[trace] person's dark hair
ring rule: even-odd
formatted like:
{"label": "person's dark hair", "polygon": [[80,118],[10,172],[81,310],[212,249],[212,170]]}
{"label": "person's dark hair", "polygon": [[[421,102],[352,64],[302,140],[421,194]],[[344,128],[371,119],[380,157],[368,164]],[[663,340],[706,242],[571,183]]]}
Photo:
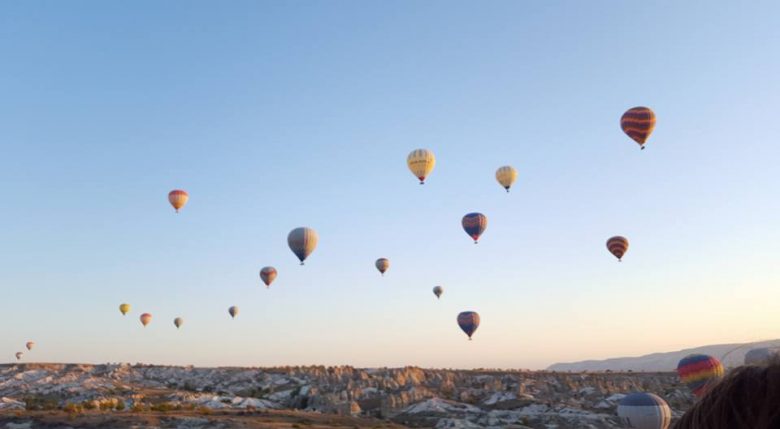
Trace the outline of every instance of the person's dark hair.
{"label": "person's dark hair", "polygon": [[762,366],[743,366],[732,371],[693,406],[673,425],[673,429],[780,429],[780,361],[776,360]]}

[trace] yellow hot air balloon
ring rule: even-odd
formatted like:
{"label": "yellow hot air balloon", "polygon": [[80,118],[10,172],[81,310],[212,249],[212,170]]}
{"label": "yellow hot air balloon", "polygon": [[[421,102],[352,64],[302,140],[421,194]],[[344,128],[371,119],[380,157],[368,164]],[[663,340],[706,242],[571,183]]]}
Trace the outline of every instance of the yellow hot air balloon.
{"label": "yellow hot air balloon", "polygon": [[501,166],[496,172],[496,179],[502,187],[503,186],[508,193],[510,188],[517,179],[518,173],[516,169],[511,166]]}
{"label": "yellow hot air balloon", "polygon": [[431,173],[435,166],[436,160],[432,151],[425,149],[416,149],[409,154],[407,158],[408,169],[420,180],[420,185],[424,184],[426,177]]}
{"label": "yellow hot air balloon", "polygon": [[131,307],[129,304],[125,303],[124,303],[119,306],[119,309],[123,316],[127,314],[130,311]]}

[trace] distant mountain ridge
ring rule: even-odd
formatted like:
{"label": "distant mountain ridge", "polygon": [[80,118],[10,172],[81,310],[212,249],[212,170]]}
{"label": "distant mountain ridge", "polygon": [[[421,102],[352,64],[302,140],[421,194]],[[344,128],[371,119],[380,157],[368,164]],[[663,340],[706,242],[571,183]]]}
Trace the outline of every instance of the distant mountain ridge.
{"label": "distant mountain ridge", "polygon": [[674,371],[680,359],[687,355],[697,353],[710,355],[722,360],[726,367],[735,367],[743,364],[745,355],[750,350],[754,348],[780,346],[780,339],[748,343],[740,343],[709,345],[676,351],[655,353],[636,357],[624,357],[599,360],[589,360],[566,363],[556,363],[546,368],[551,371],[571,371],[575,372],[586,371],[629,371],[643,372]]}

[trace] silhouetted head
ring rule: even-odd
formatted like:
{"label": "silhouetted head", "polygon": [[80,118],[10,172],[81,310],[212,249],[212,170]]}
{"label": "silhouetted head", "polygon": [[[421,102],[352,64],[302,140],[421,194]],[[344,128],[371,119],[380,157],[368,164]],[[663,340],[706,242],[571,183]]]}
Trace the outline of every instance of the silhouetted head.
{"label": "silhouetted head", "polygon": [[780,360],[774,360],[762,366],[743,366],[732,371],[698,402],[674,425],[672,429],[733,429],[737,428],[764,429],[780,428]]}

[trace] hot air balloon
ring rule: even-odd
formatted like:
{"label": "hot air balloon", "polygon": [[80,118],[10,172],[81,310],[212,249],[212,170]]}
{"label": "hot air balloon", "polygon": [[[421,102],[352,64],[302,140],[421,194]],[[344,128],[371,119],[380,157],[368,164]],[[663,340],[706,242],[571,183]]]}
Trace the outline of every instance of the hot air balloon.
{"label": "hot air balloon", "polygon": [[288,244],[293,253],[297,256],[303,266],[305,260],[316,248],[318,241],[318,235],[316,231],[307,227],[300,227],[292,230],[288,235]]}
{"label": "hot air balloon", "polygon": [[260,271],[260,277],[267,287],[274,281],[278,274],[276,268],[269,266],[265,266]]}
{"label": "hot air balloon", "polygon": [[385,258],[380,258],[376,260],[375,265],[376,267],[383,276],[385,272],[386,272],[390,265],[389,259]]}
{"label": "hot air balloon", "polygon": [[678,374],[681,380],[692,392],[695,396],[700,397],[704,395],[707,391],[723,377],[724,373],[724,368],[720,361],[716,358],[708,355],[700,354],[691,354],[680,360],[677,367]]}
{"label": "hot air balloon", "polygon": [[440,286],[436,286],[433,288],[433,292],[437,298],[438,300],[440,297],[443,293],[443,288]]}
{"label": "hot air balloon", "polygon": [[26,347],[30,352],[35,346],[35,342],[31,341],[29,341],[26,343]]}
{"label": "hot air balloon", "polygon": [[780,347],[762,347],[749,350],[745,355],[744,360],[744,365],[759,365],[757,366],[765,365],[774,360],[780,359]]}
{"label": "hot air balloon", "polygon": [[131,309],[131,306],[128,304],[124,303],[119,306],[119,309],[123,316],[127,314]]}
{"label": "hot air balloon", "polygon": [[470,341],[472,336],[477,329],[480,323],[480,317],[478,313],[471,311],[466,311],[460,313],[457,318],[457,322],[459,326],[468,336]]}
{"label": "hot air balloon", "polygon": [[420,180],[420,184],[423,185],[426,178],[432,171],[434,168],[436,163],[434,154],[430,150],[424,149],[416,149],[409,154],[407,158],[407,164],[410,171]]}
{"label": "hot air balloon", "polygon": [[620,261],[622,261],[622,258],[628,249],[629,245],[628,241],[625,237],[619,236],[615,236],[608,239],[606,245],[609,252],[613,254]]}
{"label": "hot air balloon", "polygon": [[617,414],[622,421],[628,428],[639,429],[666,429],[670,426],[671,420],[671,410],[667,403],[660,397],[652,393],[640,392],[630,394],[624,397],[620,402],[617,408]]}
{"label": "hot air balloon", "polygon": [[178,317],[174,319],[174,324],[178,330],[178,328],[180,328],[181,324],[182,326],[184,322],[183,318],[179,317]]}
{"label": "hot air balloon", "polygon": [[144,313],[140,316],[140,320],[143,326],[145,327],[151,322],[152,316],[152,315],[148,313]]}
{"label": "hot air balloon", "polygon": [[656,122],[656,118],[654,113],[650,108],[644,107],[635,107],[626,111],[621,118],[621,128],[628,136],[640,145],[641,149],[645,149],[644,145],[654,129]]}
{"label": "hot air balloon", "polygon": [[496,179],[501,186],[505,188],[507,193],[509,192],[510,188],[517,179],[518,173],[516,169],[511,166],[501,166],[496,172]]}
{"label": "hot air balloon", "polygon": [[462,226],[465,232],[473,239],[475,244],[477,244],[479,238],[487,228],[487,217],[480,213],[468,213],[462,219]]}
{"label": "hot air balloon", "polygon": [[24,353],[22,352],[17,352],[15,355],[17,360],[21,360],[22,357]]}
{"label": "hot air balloon", "polygon": [[231,318],[235,318],[238,315],[239,311],[238,307],[236,306],[232,306],[228,309],[229,315],[230,313]]}
{"label": "hot air balloon", "polygon": [[168,197],[170,203],[174,208],[177,214],[180,209],[184,207],[187,202],[189,197],[187,192],[183,190],[176,189],[169,192]]}

